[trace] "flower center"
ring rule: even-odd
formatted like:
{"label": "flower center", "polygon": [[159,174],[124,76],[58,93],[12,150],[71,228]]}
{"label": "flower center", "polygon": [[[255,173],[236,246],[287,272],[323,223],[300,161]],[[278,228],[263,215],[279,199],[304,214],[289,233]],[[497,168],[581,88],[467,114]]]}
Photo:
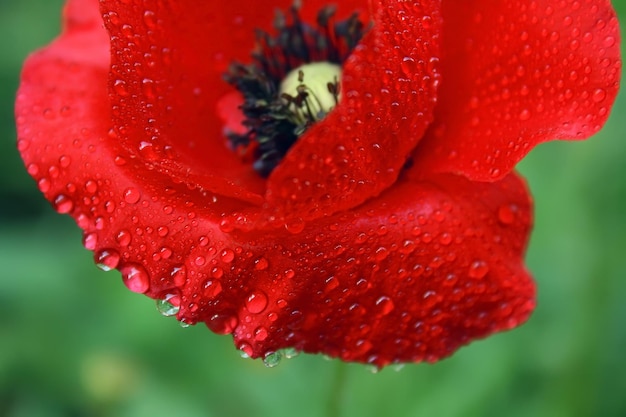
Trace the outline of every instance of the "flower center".
{"label": "flower center", "polygon": [[[341,69],[339,65],[326,62],[317,62],[302,65],[288,73],[280,85],[279,94],[288,106],[288,110],[291,112],[290,119],[294,124],[305,127],[324,118],[327,113],[339,102],[339,81],[341,74]],[[304,79],[306,73],[306,84]]]}
{"label": "flower center", "polygon": [[274,37],[262,31],[257,32],[257,49],[252,53],[253,63],[247,64],[233,63],[225,77],[226,81],[239,90],[244,100],[240,108],[244,116],[243,126],[247,129],[244,133],[227,133],[230,146],[246,161],[250,161],[257,172],[266,178],[280,162],[289,149],[308,128],[323,118],[340,102],[341,66],[364,35],[364,27],[355,14],[345,20],[333,22],[334,8],[325,6],[318,12],[316,28],[301,21],[297,5],[289,10],[290,20],[283,13],[278,13],[274,23],[277,33]]}

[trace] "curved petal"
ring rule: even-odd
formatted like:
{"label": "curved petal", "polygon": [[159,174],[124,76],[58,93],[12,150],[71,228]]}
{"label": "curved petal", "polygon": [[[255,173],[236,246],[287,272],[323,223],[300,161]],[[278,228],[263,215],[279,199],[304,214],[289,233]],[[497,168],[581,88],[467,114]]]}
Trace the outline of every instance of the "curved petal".
{"label": "curved petal", "polygon": [[[147,2],[140,0],[125,2],[105,0],[101,4],[105,25],[111,36],[111,66],[110,95],[113,107],[113,120],[122,144],[132,155],[147,162],[151,168],[165,173],[178,182],[184,182],[195,187],[199,185],[209,191],[259,204],[265,191],[265,182],[248,166],[241,163],[233,152],[227,148],[219,112],[219,100],[233,89],[222,78],[232,60],[248,61],[255,42],[254,32],[255,28],[270,29],[276,9],[286,9],[292,4],[291,0],[278,0],[271,2],[253,2],[243,7],[238,2],[200,2],[194,1],[164,2]],[[307,3],[304,14],[313,14],[313,4]]]}
{"label": "curved petal", "polygon": [[84,231],[84,246],[95,252],[96,261],[105,269],[119,268],[129,289],[156,298],[163,297],[163,292],[175,292],[186,283],[178,268],[194,246],[206,244],[208,238],[218,226],[223,213],[242,209],[242,203],[173,181],[169,176],[148,168],[145,163],[127,152],[110,129],[111,124],[106,85],[109,69],[109,38],[103,29],[95,0],[72,0],[67,7],[64,33],[53,44],[30,57],[25,64],[16,104],[19,149],[29,172],[37,182],[40,189],[58,212],[70,214]]}
{"label": "curved petal", "polygon": [[444,31],[441,92],[434,123],[414,154],[417,163],[424,170],[459,173],[475,180],[493,180],[503,177],[537,144],[552,139],[583,139],[597,132],[605,121],[617,93],[620,75],[619,31],[615,13],[608,0],[579,1],[483,0],[485,1],[443,2]]}
{"label": "curved petal", "polygon": [[322,121],[316,124],[300,138],[269,178],[266,208],[270,215],[278,219],[297,217],[305,221],[351,208],[379,194],[396,180],[409,154],[420,139],[432,119],[439,77],[437,64],[439,55],[440,5],[439,1],[405,2],[381,0],[375,2],[374,25],[344,65],[341,84],[343,97],[341,103]]}
{"label": "curved petal", "polygon": [[460,346],[492,333],[512,328],[526,320],[534,306],[534,285],[522,262],[531,223],[531,210],[529,196],[523,182],[513,174],[496,183],[476,183],[450,174],[410,181],[405,179],[375,199],[353,210],[316,222],[295,235],[285,231],[230,234],[206,249],[198,247],[185,266],[191,281],[184,289],[179,317],[190,322],[205,321],[211,329],[220,333],[233,333],[237,347],[252,357],[263,357],[282,348],[291,347],[308,352],[322,353],[349,361],[369,362],[380,367],[393,362],[433,361],[448,356]]}

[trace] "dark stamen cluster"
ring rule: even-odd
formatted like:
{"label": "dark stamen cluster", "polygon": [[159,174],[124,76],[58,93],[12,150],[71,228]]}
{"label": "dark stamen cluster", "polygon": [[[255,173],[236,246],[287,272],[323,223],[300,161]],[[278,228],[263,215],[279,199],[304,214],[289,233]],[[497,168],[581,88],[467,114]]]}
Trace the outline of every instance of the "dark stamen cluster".
{"label": "dark stamen cluster", "polygon": [[[292,6],[289,11],[289,17],[279,12],[274,23],[277,34],[273,37],[262,31],[257,31],[257,50],[252,54],[253,62],[247,65],[234,62],[225,76],[226,81],[237,88],[242,93],[244,100],[241,109],[245,117],[244,125],[248,130],[243,134],[229,133],[228,137],[231,147],[245,157],[254,161],[253,167],[262,177],[267,177],[302,133],[323,115],[313,114],[309,107],[310,92],[305,85],[306,73],[299,74],[299,84],[296,95],[280,94],[280,83],[288,73],[304,64],[315,62],[328,62],[341,65],[364,35],[364,28],[356,14],[344,20],[332,24],[335,8],[328,5],[318,12],[316,29],[301,21],[298,6]],[[339,95],[339,82],[335,79],[328,82],[328,90],[338,101]],[[294,117],[294,106],[302,117]]]}

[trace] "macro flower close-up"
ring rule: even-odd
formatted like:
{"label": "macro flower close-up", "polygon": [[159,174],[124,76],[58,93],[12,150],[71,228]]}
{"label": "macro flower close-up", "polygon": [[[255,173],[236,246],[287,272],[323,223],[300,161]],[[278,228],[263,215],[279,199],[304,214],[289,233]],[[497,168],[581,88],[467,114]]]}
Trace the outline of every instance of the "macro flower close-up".
{"label": "macro flower close-up", "polygon": [[597,133],[606,121],[618,91],[621,70],[618,22],[610,1],[453,1],[341,0],[335,6],[319,0],[235,2],[69,0],[65,8],[63,32],[53,43],[30,56],[24,66],[16,101],[17,145],[27,170],[57,212],[71,215],[83,232],[83,243],[102,270],[118,269],[127,288],[157,300],[161,313],[174,316],[184,325],[205,324],[212,332],[232,335],[236,349],[271,366],[282,357],[303,351],[381,367],[395,363],[438,361],[472,341],[523,324],[535,308],[535,284],[523,261],[534,219],[530,190],[513,168],[539,143],[557,139],[580,140]]}

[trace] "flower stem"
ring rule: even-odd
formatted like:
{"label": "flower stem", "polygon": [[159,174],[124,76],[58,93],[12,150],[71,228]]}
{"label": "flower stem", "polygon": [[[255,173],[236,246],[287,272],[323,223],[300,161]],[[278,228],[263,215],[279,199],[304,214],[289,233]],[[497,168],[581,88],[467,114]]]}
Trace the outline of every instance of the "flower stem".
{"label": "flower stem", "polygon": [[342,403],[345,397],[345,393],[347,386],[347,365],[341,361],[338,360],[335,368],[333,380],[331,384],[331,388],[328,405],[328,417],[341,417],[341,409]]}

